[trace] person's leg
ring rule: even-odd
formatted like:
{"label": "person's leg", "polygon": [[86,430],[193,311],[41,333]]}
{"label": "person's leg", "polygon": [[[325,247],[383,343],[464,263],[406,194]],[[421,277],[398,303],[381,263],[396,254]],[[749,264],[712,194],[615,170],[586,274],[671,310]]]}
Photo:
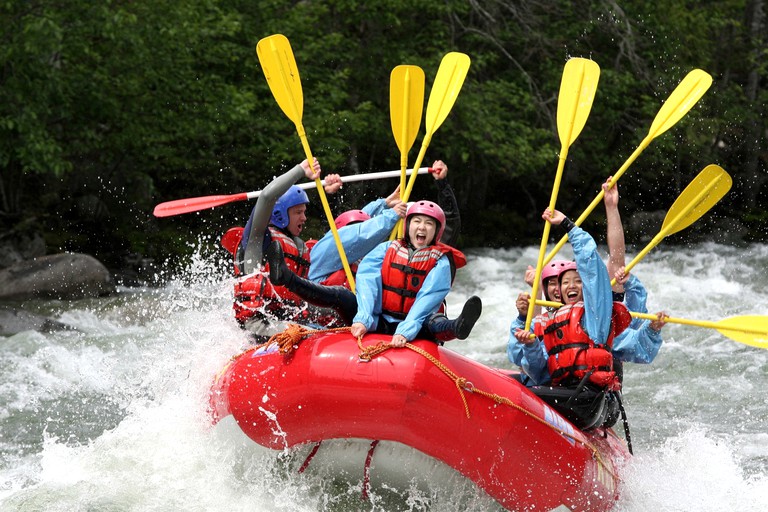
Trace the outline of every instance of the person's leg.
{"label": "person's leg", "polygon": [[458,338],[462,340],[467,338],[480,315],[482,311],[482,303],[480,298],[476,296],[472,296],[467,301],[464,306],[460,315],[455,320],[450,320],[447,316],[441,313],[436,313],[428,318],[426,327],[436,340],[443,342]]}
{"label": "person's leg", "polygon": [[283,286],[309,303],[321,307],[331,307],[338,311],[345,323],[350,324],[357,312],[357,301],[354,293],[342,286],[325,286],[300,277],[291,271],[286,265],[281,247],[278,242],[273,241],[267,250],[266,255],[269,266],[269,277],[272,284],[278,286]]}

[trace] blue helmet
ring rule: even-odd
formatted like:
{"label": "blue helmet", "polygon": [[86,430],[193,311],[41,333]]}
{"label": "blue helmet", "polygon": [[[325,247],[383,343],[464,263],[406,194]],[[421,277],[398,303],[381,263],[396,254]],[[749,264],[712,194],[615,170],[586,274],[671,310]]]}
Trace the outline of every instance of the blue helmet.
{"label": "blue helmet", "polygon": [[308,204],[309,200],[305,191],[296,185],[292,185],[288,191],[278,198],[274,206],[272,214],[270,218],[270,223],[281,229],[285,229],[289,223],[288,209],[294,206],[302,204]]}

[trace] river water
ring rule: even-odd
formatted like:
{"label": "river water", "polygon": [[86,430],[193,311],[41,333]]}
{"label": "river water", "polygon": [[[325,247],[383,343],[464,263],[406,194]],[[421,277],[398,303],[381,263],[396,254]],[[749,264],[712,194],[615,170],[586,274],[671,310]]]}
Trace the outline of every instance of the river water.
{"label": "river water", "polygon": [[[182,279],[174,279],[161,289],[123,289],[117,297],[69,302],[32,302],[24,305],[29,311],[46,313],[78,329],[48,334],[25,332],[0,340],[0,511],[201,511],[500,510],[494,502],[468,484],[430,494],[417,489],[398,490],[396,498],[381,499],[382,491],[375,489],[367,502],[360,499],[360,489],[286,470],[279,453],[260,450],[211,428],[206,414],[207,394],[213,377],[231,357],[245,347],[249,339],[236,325],[231,313],[232,282],[222,261],[197,255]],[[625,394],[635,455],[624,472],[622,495],[615,510],[630,512],[663,511],[765,511],[768,501],[768,351],[738,343],[711,329],[669,324],[663,329],[665,343],[652,365],[625,365]],[[737,248],[711,244],[655,249],[634,269],[649,291],[649,310],[665,310],[674,317],[716,321],[732,316],[768,313],[768,245]],[[460,271],[449,299],[454,315],[468,295],[477,294],[484,300],[484,312],[469,340],[452,342],[448,347],[491,366],[509,367],[505,353],[509,324],[526,265],[536,259],[537,248],[470,250],[468,267]]]}

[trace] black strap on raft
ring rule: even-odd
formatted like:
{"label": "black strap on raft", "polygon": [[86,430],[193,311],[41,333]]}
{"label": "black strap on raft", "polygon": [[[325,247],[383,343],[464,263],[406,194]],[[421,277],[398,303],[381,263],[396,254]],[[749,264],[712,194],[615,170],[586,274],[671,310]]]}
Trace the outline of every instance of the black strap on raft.
{"label": "black strap on raft", "polygon": [[628,450],[631,455],[633,455],[633,451],[632,446],[630,429],[626,413],[621,396],[622,396],[620,392],[616,390],[615,396],[618,402],[624,428],[626,443],[627,441]]}
{"label": "black strap on raft", "polygon": [[316,454],[319,448],[323,441],[318,441],[313,447],[298,471],[298,473],[303,473],[306,469],[313,458]]}
{"label": "black strap on raft", "polygon": [[566,408],[570,408],[573,401],[581,392],[594,370],[592,369],[586,373],[579,383],[575,391],[572,395],[568,400],[565,405]]}
{"label": "black strap on raft", "polygon": [[380,441],[378,440],[372,441],[365,461],[364,472],[363,487],[361,497],[362,500],[366,501],[369,499],[370,483],[370,467],[373,455],[376,448]]}

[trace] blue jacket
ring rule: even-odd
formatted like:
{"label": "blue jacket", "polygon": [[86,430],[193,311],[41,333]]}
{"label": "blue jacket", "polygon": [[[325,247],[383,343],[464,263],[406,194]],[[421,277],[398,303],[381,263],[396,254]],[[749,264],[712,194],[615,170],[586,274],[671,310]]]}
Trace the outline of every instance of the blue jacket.
{"label": "blue jacket", "polygon": [[[593,238],[586,232],[577,226],[568,233],[569,240],[572,244],[578,271],[582,280],[585,312],[581,322],[584,329],[597,344],[604,344],[609,334],[613,299],[607,269],[597,252],[597,247]],[[630,327],[614,339],[612,354],[620,361],[640,363],[649,363],[655,358],[661,344],[661,335],[650,328],[650,321],[646,320],[634,319]],[[543,342],[539,339],[528,345],[521,345],[514,336],[515,330],[524,327],[525,319],[518,316],[511,324],[507,353],[510,361],[520,366],[531,379],[531,384],[542,384],[549,381],[549,373],[547,367],[547,354]],[[638,279],[632,274],[625,287],[625,302],[630,311],[648,312],[646,306],[647,292]]]}
{"label": "blue jacket", "polygon": [[[367,204],[362,210],[373,218],[366,221],[345,226],[337,230],[348,261],[352,263],[360,260],[379,244],[387,240],[390,234],[400,218],[394,210],[386,208],[384,198]],[[311,249],[311,263],[308,278],[315,282],[322,282],[335,272],[343,268],[340,255],[332,232],[328,231]]]}
{"label": "blue jacket", "polygon": [[451,273],[449,259],[444,256],[439,259],[434,267],[427,275],[422,286],[416,295],[415,302],[403,321],[382,313],[381,309],[382,299],[382,266],[387,249],[392,242],[388,241],[380,244],[364,257],[358,268],[356,279],[356,284],[358,311],[352,323],[362,323],[368,331],[374,331],[378,325],[379,320],[382,316],[389,322],[398,323],[395,333],[403,336],[409,341],[414,339],[429,316],[438,311],[451,288]]}
{"label": "blue jacket", "polygon": [[[573,249],[576,265],[583,284],[582,288],[584,305],[584,313],[581,320],[582,328],[590,334],[590,338],[597,344],[604,344],[609,336],[613,304],[613,298],[607,268],[597,252],[597,246],[590,234],[575,225],[568,233],[568,237]],[[533,343],[522,347],[521,367],[531,379],[533,384],[542,384],[550,380],[547,365],[547,355],[543,341],[537,338]]]}
{"label": "blue jacket", "polygon": [[[533,368],[542,369],[537,375],[530,375],[522,381],[527,385],[534,385],[539,382],[544,382],[549,380],[549,374],[547,368],[547,356],[543,343],[537,342],[528,345],[520,344],[514,334],[519,329],[524,329],[526,317],[518,315],[512,322],[510,328],[510,334],[507,349],[508,359],[517,366],[524,369],[524,372],[532,371]],[[530,330],[533,333],[534,324],[540,320],[538,316],[533,321]]]}
{"label": "blue jacket", "polygon": [[[661,333],[650,328],[650,320],[634,318],[627,329],[614,339],[612,351],[613,355],[621,361],[645,364],[652,362],[658,354],[662,341]],[[624,286],[625,292],[625,304],[630,311],[644,313],[648,312],[646,305],[647,291],[638,278],[631,274],[629,279]]]}

